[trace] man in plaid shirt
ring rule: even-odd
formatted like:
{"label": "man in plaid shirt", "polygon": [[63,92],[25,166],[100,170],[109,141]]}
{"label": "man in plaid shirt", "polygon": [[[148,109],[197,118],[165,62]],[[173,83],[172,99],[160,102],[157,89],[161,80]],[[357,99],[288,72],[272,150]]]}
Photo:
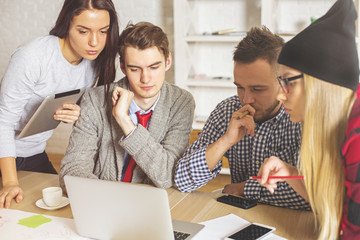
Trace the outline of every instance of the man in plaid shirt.
{"label": "man in plaid shirt", "polygon": [[198,189],[220,173],[222,166],[222,156],[226,156],[229,161],[232,184],[226,185],[223,191],[224,193],[240,195],[268,204],[295,209],[310,209],[309,204],[291,188],[287,182],[279,182],[277,188],[273,194],[255,180],[250,180],[249,176],[256,176],[265,158],[276,156],[292,165],[297,166],[298,160],[298,153],[301,141],[301,127],[299,123],[292,123],[276,96],[281,89],[277,80],[277,57],[284,43],[283,39],[271,33],[265,26],[261,28],[252,28],[245,38],[239,43],[234,53],[234,83],[237,88],[237,96],[233,96],[219,103],[208,119],[198,140],[193,143],[177,164],[175,176],[175,183],[180,191],[188,192]]}

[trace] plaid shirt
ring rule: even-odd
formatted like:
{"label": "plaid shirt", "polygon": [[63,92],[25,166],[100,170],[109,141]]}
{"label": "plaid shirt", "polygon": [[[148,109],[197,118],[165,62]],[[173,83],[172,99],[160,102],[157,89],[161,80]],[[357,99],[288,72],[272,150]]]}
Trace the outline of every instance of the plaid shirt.
{"label": "plaid shirt", "polygon": [[357,91],[357,98],[352,109],[347,127],[346,138],[342,148],[342,158],[345,174],[346,197],[343,210],[343,215],[340,227],[340,235],[341,239],[360,239],[360,86]]}
{"label": "plaid shirt", "polygon": [[[276,191],[272,194],[255,180],[249,180],[249,176],[256,176],[264,159],[272,156],[276,156],[293,166],[297,166],[299,148],[301,143],[301,127],[299,123],[292,123],[283,108],[278,114],[260,125],[256,124],[255,132],[255,136],[251,137],[247,135],[240,141],[231,147],[225,154],[229,161],[231,176],[231,183],[237,183],[246,181],[244,192],[245,197],[255,199],[260,202],[277,206],[286,207],[294,209],[310,209],[309,204],[291,188],[289,184],[285,182],[279,182]],[[205,153],[208,146],[224,135],[226,131],[233,113],[242,107],[240,102],[238,96],[233,96],[221,102],[211,114],[204,127],[199,139],[192,144],[180,160],[177,165],[175,176],[175,182],[179,190],[186,192],[196,190],[218,175],[222,167],[221,159],[212,172],[210,171],[206,162]]]}

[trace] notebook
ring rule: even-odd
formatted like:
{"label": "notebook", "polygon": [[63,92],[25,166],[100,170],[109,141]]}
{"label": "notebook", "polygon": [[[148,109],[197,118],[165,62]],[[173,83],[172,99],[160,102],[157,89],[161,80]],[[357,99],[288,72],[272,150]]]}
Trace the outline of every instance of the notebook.
{"label": "notebook", "polygon": [[64,179],[75,223],[76,229],[79,235],[97,239],[116,239],[135,240],[144,239],[165,240],[174,239],[174,232],[181,232],[186,233],[187,237],[182,239],[190,239],[204,227],[204,225],[195,223],[176,221],[171,221],[170,209],[166,190],[150,186],[103,180],[83,178],[65,175]]}
{"label": "notebook", "polygon": [[54,129],[57,127],[60,121],[54,119],[53,117],[57,109],[58,109],[65,103],[75,103],[79,100],[83,93],[85,89],[77,89],[71,91],[50,95],[45,98],[35,112],[23,129],[17,138],[19,139],[39,133]]}

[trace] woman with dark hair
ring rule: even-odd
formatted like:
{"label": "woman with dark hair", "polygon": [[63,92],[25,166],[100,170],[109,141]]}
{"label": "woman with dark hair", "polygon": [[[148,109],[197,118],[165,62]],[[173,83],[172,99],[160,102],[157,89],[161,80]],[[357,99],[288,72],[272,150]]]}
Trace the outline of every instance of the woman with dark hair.
{"label": "woman with dark hair", "polygon": [[106,33],[107,33],[106,44],[104,48],[97,56],[94,64],[95,74],[96,72],[97,85],[106,85],[114,81],[115,77],[115,59],[117,52],[116,48],[118,43],[119,35],[119,31],[117,15],[113,4],[111,0],[65,0],[63,7],[59,15],[54,28],[50,31],[50,35],[58,36],[60,42],[61,40],[66,41],[69,33],[69,29],[71,25],[71,22],[74,16],[78,16],[80,14],[85,10],[94,9],[100,10],[104,10],[108,12],[110,19],[110,23]]}
{"label": "woman with dark hair", "polygon": [[[115,80],[115,61],[119,36],[119,29],[117,15],[112,0],[65,0],[64,4],[54,27],[48,36],[39,37],[19,48],[13,54],[1,84],[0,99],[0,165],[3,187],[0,191],[0,209],[4,207],[8,208],[13,198],[18,203],[23,199],[24,194],[18,183],[16,170],[22,170],[57,174],[45,151],[46,141],[52,136],[52,130],[17,140],[17,137],[44,98],[49,95],[81,88],[87,88],[98,85],[107,85]],[[69,123],[77,121],[80,114],[80,107],[76,104],[63,104],[61,109],[57,110],[54,115],[54,119]]]}

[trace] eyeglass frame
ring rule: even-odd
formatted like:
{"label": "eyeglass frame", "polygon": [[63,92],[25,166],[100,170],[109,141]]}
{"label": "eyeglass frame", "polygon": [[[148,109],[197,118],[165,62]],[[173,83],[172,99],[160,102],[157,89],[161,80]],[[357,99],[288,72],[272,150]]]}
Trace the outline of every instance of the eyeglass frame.
{"label": "eyeglass frame", "polygon": [[281,76],[277,76],[277,80],[278,80],[281,87],[283,91],[287,94],[288,94],[290,90],[288,84],[288,82],[301,78],[302,78],[305,76],[302,74],[299,75],[287,78],[282,78]]}

